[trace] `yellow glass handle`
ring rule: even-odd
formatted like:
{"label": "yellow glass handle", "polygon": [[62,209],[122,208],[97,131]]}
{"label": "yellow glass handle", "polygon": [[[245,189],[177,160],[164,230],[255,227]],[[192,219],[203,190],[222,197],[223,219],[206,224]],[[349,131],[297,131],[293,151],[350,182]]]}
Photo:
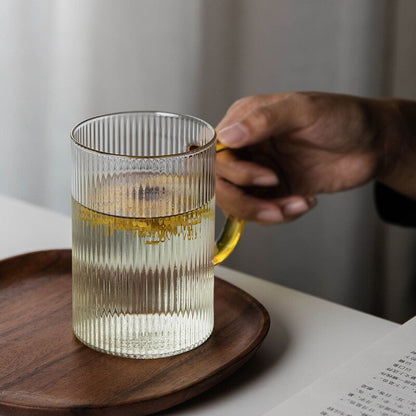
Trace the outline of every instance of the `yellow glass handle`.
{"label": "yellow glass handle", "polygon": [[[220,263],[223,261],[229,256],[236,246],[243,232],[245,225],[245,220],[242,220],[231,217],[227,217],[225,225],[219,237],[216,241],[215,245],[214,258],[214,266]],[[221,143],[217,141],[216,148],[217,153],[222,151],[226,149],[226,146]]]}

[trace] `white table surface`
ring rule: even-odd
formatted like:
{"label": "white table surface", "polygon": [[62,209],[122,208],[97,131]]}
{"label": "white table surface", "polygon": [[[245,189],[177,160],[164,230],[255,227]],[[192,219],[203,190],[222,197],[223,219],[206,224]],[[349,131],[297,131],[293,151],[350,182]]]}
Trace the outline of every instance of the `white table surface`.
{"label": "white table surface", "polygon": [[[162,413],[168,415],[228,415],[249,416],[262,415],[274,407],[359,351],[395,328],[397,324],[357,311],[245,274],[217,265],[216,275],[242,288],[261,302],[269,312],[271,319],[271,328],[264,342],[257,353],[248,363],[229,378],[209,391],[173,409]],[[25,202],[0,195],[0,259],[26,252],[45,249],[66,248],[71,247],[71,221],[69,217]]]}

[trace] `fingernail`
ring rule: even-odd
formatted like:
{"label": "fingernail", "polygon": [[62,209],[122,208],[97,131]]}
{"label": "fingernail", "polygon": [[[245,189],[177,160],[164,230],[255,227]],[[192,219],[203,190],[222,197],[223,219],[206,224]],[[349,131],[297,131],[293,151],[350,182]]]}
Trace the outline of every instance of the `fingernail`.
{"label": "fingernail", "polygon": [[258,176],[253,178],[253,185],[262,186],[271,186],[276,185],[278,184],[278,180],[277,176],[273,175],[264,175],[262,176]]}
{"label": "fingernail", "polygon": [[241,123],[237,122],[218,131],[219,139],[222,143],[228,146],[231,146],[239,144],[244,144],[248,137],[248,132],[247,128],[243,125]]}
{"label": "fingernail", "polygon": [[309,209],[309,207],[305,201],[301,200],[292,202],[286,204],[282,207],[283,213],[286,216],[290,216],[299,215],[305,212]]}
{"label": "fingernail", "polygon": [[256,216],[258,221],[263,222],[282,222],[283,218],[281,212],[276,209],[267,209],[262,211],[258,212]]}

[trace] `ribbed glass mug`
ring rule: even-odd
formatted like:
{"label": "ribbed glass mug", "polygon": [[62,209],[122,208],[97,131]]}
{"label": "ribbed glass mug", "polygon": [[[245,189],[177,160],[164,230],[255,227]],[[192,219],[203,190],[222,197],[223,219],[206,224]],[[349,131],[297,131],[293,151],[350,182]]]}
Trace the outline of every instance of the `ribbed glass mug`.
{"label": "ribbed glass mug", "polygon": [[159,112],[126,112],[100,116],[81,122],[71,131],[73,169],[72,182],[73,247],[72,252],[73,304],[73,330],[79,340],[90,347],[109,354],[135,358],[154,358],[175,355],[192,349],[203,343],[211,334],[214,322],[214,265],[226,258],[236,245],[244,226],[244,221],[228,219],[221,236],[216,244],[214,239],[215,189],[215,157],[216,153],[215,130],[207,123],[195,117]]}

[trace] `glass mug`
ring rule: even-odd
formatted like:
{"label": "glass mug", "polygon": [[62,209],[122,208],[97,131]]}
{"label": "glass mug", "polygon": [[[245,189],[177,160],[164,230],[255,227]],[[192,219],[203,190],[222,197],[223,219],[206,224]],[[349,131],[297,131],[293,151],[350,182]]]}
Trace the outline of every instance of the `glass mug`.
{"label": "glass mug", "polygon": [[73,237],[72,260],[73,295],[73,328],[75,336],[89,347],[109,354],[134,358],[155,358],[174,355],[193,349],[207,340],[213,330],[214,318],[214,265],[224,260],[235,247],[244,227],[244,221],[228,218],[222,234],[215,244],[214,235],[215,195],[215,154],[224,147],[218,143],[216,150],[215,130],[207,123],[195,117],[161,112],[126,112],[99,116],[82,122],[71,130],[73,171],[72,176],[72,211]]}

